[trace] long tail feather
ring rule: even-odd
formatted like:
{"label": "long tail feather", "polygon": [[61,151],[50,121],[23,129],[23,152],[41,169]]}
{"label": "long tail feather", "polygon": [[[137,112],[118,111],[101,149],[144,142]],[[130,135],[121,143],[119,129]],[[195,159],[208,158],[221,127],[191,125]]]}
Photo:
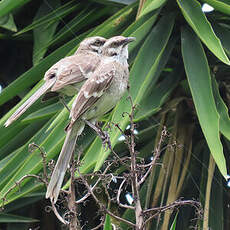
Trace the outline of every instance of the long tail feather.
{"label": "long tail feather", "polygon": [[64,144],[63,146],[57,162],[56,164],[49,183],[46,194],[46,198],[50,198],[52,202],[56,203],[58,196],[60,192],[61,186],[64,179],[64,176],[66,172],[69,163],[72,155],[74,151],[75,145],[78,137],[82,132],[84,128],[84,123],[80,121],[77,121],[72,128],[67,131],[67,133]]}
{"label": "long tail feather", "polygon": [[55,78],[54,81],[51,81],[47,82],[40,87],[30,98],[17,109],[5,123],[4,126],[7,127],[13,122],[19,118],[30,106],[46,92],[49,90],[54,83],[55,82]]}

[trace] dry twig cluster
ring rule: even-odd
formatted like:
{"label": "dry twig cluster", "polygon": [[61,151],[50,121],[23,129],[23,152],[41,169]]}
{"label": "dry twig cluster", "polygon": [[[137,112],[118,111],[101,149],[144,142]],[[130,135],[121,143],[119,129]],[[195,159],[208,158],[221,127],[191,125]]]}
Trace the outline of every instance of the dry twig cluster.
{"label": "dry twig cluster", "polygon": [[[110,159],[106,161],[100,171],[83,175],[80,171],[81,161],[81,155],[79,152],[77,159],[75,160],[73,155],[70,168],[70,185],[68,191],[64,190],[61,191],[62,195],[65,194],[59,201],[59,203],[67,203],[67,207],[68,211],[62,216],[59,212],[57,206],[53,202],[51,207],[47,207],[47,211],[53,210],[53,211],[56,216],[63,224],[68,225],[70,230],[81,229],[83,225],[79,219],[78,206],[85,203],[89,198],[93,198],[98,206],[101,217],[101,223],[97,226],[93,228],[93,230],[100,229],[104,224],[106,214],[119,222],[123,222],[131,227],[131,229],[140,230],[144,230],[147,224],[162,213],[168,210],[171,210],[186,205],[193,206],[196,210],[198,217],[202,211],[200,203],[194,200],[185,200],[179,199],[171,203],[164,206],[147,208],[142,207],[140,195],[141,185],[145,182],[152,170],[156,165],[160,156],[161,151],[161,147],[165,139],[168,135],[166,128],[163,128],[159,142],[155,149],[151,162],[147,163],[142,158],[138,157],[138,153],[135,148],[135,132],[134,113],[136,108],[130,96],[129,98],[132,108],[132,109],[130,114],[123,114],[123,116],[129,116],[130,124],[130,129],[128,134],[121,129],[118,124],[113,124],[121,133],[125,138],[125,142],[128,148],[129,155],[124,157],[119,157],[112,147],[109,138],[103,138],[108,135],[102,132],[102,133],[100,138],[104,140],[113,155]],[[47,164],[45,151],[37,145],[33,143],[28,147],[32,152],[35,147],[40,150],[43,161],[43,176],[33,175],[25,175],[6,193],[3,204],[8,194],[27,178],[33,177],[43,183],[47,186],[49,176],[47,172]],[[135,223],[123,218],[112,211],[111,206],[115,205],[120,208],[133,210],[135,217]],[[83,197],[76,197],[75,187],[77,183],[82,185],[86,188]],[[133,200],[130,204],[124,203],[122,197],[129,192]],[[98,195],[98,189],[106,195],[106,203],[101,200]],[[114,168],[117,168],[121,166],[124,168],[123,172],[119,174],[114,173]],[[112,189],[111,183],[116,183],[118,187],[116,190]],[[49,166],[51,173],[54,166],[54,162],[50,162]],[[115,229],[119,229],[117,226]]]}

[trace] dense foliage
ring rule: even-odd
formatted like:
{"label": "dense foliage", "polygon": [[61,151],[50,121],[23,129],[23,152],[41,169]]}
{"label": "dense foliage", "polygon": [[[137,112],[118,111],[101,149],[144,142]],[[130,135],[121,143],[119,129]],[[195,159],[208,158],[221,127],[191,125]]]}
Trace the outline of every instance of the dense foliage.
{"label": "dense foliage", "polygon": [[[43,166],[40,151],[28,152],[28,145],[33,142],[40,146],[47,154],[47,161],[57,158],[65,137],[64,127],[67,123],[69,113],[56,98],[45,102],[37,101],[18,121],[8,128],[2,126],[8,117],[30,96],[43,84],[43,76],[47,69],[63,57],[73,54],[82,40],[87,37],[98,35],[108,38],[115,35],[134,36],[138,40],[130,46],[130,93],[137,108],[134,119],[137,127],[136,149],[146,161],[152,157],[160,138],[161,131],[165,126],[169,134],[161,148],[160,166],[154,167],[148,179],[142,186],[142,201],[144,207],[153,207],[168,204],[180,198],[200,200],[204,208],[203,218],[191,221],[194,217],[194,209],[184,207],[174,212],[168,212],[155,219],[147,229],[187,229],[191,226],[196,226],[200,229],[230,229],[228,205],[227,169],[229,160],[230,121],[228,111],[230,100],[229,74],[230,36],[230,3],[226,0],[206,0],[215,10],[208,13],[202,11],[203,2],[195,0],[146,0],[134,1],[90,0],[86,1],[62,0],[43,1],[17,0],[4,0],[0,2],[1,75],[0,84],[3,89],[0,94],[1,115],[0,126],[0,195],[1,205],[4,209],[0,216],[1,229],[14,229],[14,223],[22,223],[20,229],[27,229],[31,222],[42,221],[32,226],[41,226],[41,229],[57,229],[58,221],[53,217],[45,212],[45,207],[49,202],[44,200],[45,188],[44,184],[32,178],[24,180],[18,187],[14,184],[27,174],[41,175]],[[105,160],[111,157],[110,150],[104,149],[99,139],[88,128],[78,142],[78,146],[83,152],[81,172],[86,173],[101,169]],[[104,118],[103,122],[117,123],[124,131],[128,126],[130,121],[128,116],[122,116],[123,112],[131,112],[131,105],[126,95],[111,113]],[[109,133],[113,147],[120,156],[127,154],[127,147],[120,137],[120,130],[112,128]],[[116,208],[120,215],[132,220],[132,213]],[[94,225],[94,217],[85,215],[85,222]],[[87,209],[92,210],[93,203],[82,209],[82,214],[87,213]],[[122,172],[122,167],[113,169],[117,172]],[[67,98],[70,106],[73,98]],[[111,229],[108,223],[103,229]]]}

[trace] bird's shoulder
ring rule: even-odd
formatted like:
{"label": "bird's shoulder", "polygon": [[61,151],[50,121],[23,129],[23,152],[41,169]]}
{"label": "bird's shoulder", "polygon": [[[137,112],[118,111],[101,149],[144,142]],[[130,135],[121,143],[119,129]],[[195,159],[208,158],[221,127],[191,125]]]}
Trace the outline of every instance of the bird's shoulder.
{"label": "bird's shoulder", "polygon": [[53,68],[53,70],[56,74],[56,81],[53,87],[52,86],[52,91],[56,91],[59,90],[67,85],[72,84],[78,83],[87,80],[91,75],[91,74],[95,69],[98,65],[100,61],[100,59],[96,54],[95,56],[88,54],[82,55],[84,54],[78,54],[80,55],[75,55],[67,57],[59,61]]}
{"label": "bird's shoulder", "polygon": [[65,78],[66,75],[74,74],[75,75],[84,75],[95,70],[95,69],[98,65],[100,61],[100,57],[98,55],[88,54],[82,55],[84,54],[78,54],[80,55],[75,55],[68,57],[64,60],[63,59],[63,63],[59,63],[63,66],[61,69],[58,77],[61,78],[59,79]]}

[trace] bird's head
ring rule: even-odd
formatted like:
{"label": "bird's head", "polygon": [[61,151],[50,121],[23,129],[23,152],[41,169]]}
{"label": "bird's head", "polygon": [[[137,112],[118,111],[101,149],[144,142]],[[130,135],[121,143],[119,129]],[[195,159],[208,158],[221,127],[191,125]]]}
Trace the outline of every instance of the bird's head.
{"label": "bird's head", "polygon": [[116,36],[111,38],[106,41],[103,47],[103,51],[102,52],[103,56],[109,57],[115,60],[117,60],[121,62],[126,62],[128,58],[128,44],[136,39],[133,37]]}
{"label": "bird's head", "polygon": [[80,52],[84,51],[83,52],[87,51],[88,53],[88,51],[93,52],[99,54],[101,54],[102,50],[102,48],[104,44],[106,41],[106,39],[102,37],[98,36],[93,36],[95,37],[90,37],[85,39],[80,43],[79,47],[75,53],[76,55],[76,52]]}

